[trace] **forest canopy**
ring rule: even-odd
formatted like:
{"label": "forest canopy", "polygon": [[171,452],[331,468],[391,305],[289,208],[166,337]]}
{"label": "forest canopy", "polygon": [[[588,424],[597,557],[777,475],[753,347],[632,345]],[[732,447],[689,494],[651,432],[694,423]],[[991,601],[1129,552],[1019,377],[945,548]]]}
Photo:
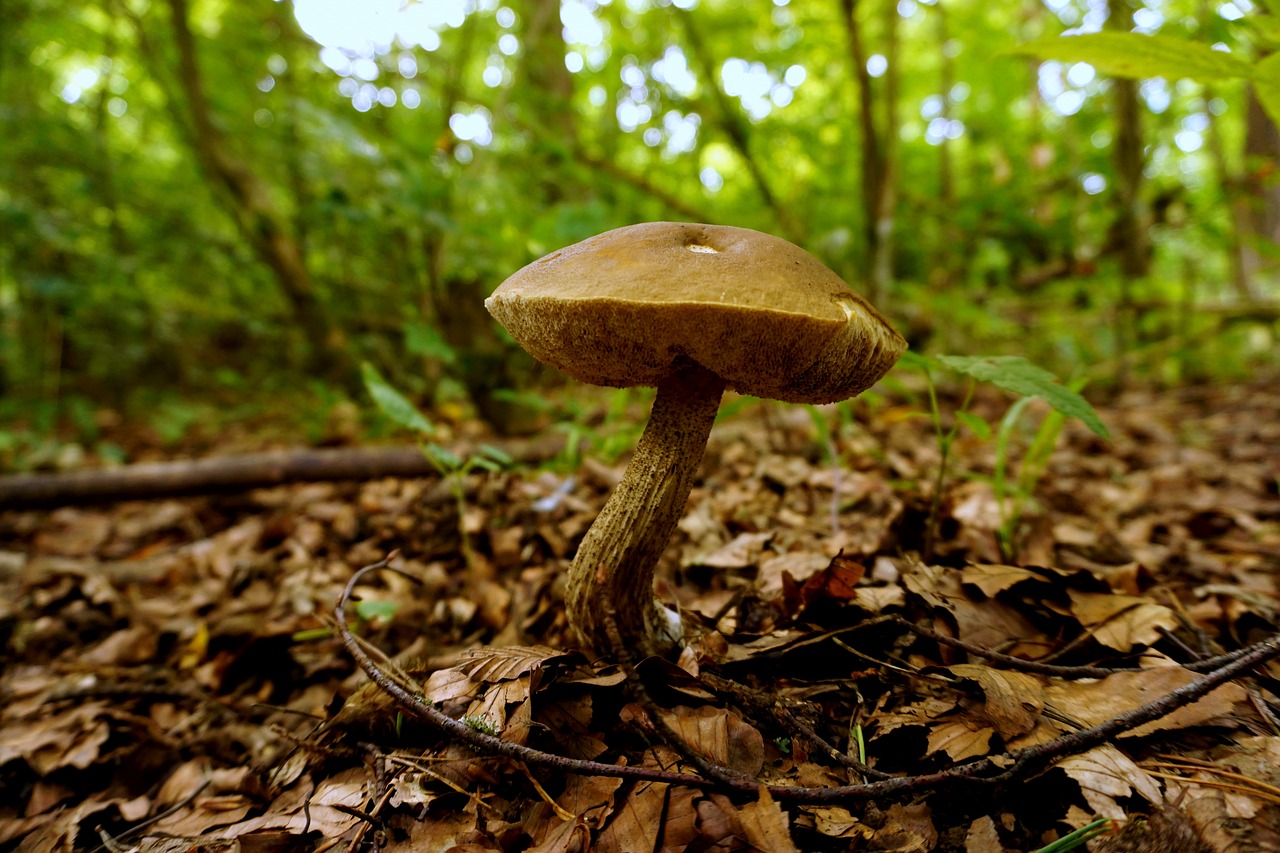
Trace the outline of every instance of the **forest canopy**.
{"label": "forest canopy", "polygon": [[287,393],[317,411],[360,396],[359,363],[370,362],[425,405],[468,399],[485,420],[510,426],[512,394],[546,379],[485,314],[481,300],[509,274],[542,254],[607,229],[643,220],[687,220],[752,227],[802,244],[883,309],[919,351],[1024,355],[1060,374],[1112,384],[1136,371],[1158,382],[1243,374],[1273,363],[1280,237],[1280,58],[1275,1],[1122,0],[731,2],[724,0],[308,0],[234,3],[175,0],[52,3],[30,0],[0,9],[0,99],[5,128],[0,187],[0,419],[39,430],[103,407],[157,412],[174,399],[239,400]]}

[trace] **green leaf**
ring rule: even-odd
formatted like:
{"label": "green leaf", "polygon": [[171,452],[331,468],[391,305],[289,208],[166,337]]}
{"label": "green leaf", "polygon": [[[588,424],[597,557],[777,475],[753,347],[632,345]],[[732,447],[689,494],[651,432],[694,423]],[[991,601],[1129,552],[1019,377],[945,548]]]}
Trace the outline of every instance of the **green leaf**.
{"label": "green leaf", "polygon": [[1248,63],[1230,54],[1193,42],[1170,36],[1104,32],[1072,36],[1042,38],[1014,48],[1014,53],[1030,55],[1045,60],[1089,63],[1103,73],[1130,78],[1164,77],[1173,80],[1189,77],[1204,82],[1253,76],[1253,70]]}
{"label": "green leaf", "polygon": [[1039,849],[1034,853],[1065,853],[1082,848],[1085,843],[1100,834],[1110,831],[1110,821],[1106,818],[1099,818],[1087,825],[1070,833]]}
{"label": "green leaf", "polygon": [[1259,101],[1274,124],[1280,128],[1280,53],[1275,53],[1258,62],[1253,69],[1253,85]]}
{"label": "green leaf", "polygon": [[404,328],[405,346],[410,353],[423,356],[446,365],[453,365],[457,363],[457,352],[435,327],[421,323],[407,323]]}
{"label": "green leaf", "polygon": [[357,602],[355,610],[361,620],[370,621],[377,619],[384,620],[389,620],[393,618],[399,606],[396,602],[392,601],[365,599]]}
{"label": "green leaf", "polygon": [[1255,48],[1273,49],[1280,45],[1280,18],[1275,14],[1256,14],[1246,18],[1242,23],[1248,31]]}
{"label": "green leaf", "polygon": [[463,464],[463,460],[456,454],[446,448],[433,443],[424,448],[425,453],[428,459],[441,473],[445,474],[459,470]]}
{"label": "green leaf", "polygon": [[979,357],[942,355],[934,357],[937,362],[948,368],[1020,395],[1040,398],[1065,415],[1077,418],[1096,434],[1109,440],[1110,434],[1092,406],[1077,393],[1059,384],[1053,374],[1020,357],[1013,356]]}
{"label": "green leaf", "polygon": [[984,441],[989,440],[992,436],[991,426],[984,420],[980,417],[970,412],[961,410],[955,413],[955,417],[968,428],[975,436]]}
{"label": "green leaf", "polygon": [[513,457],[501,448],[488,444],[482,444],[479,448],[479,454],[488,459],[501,466],[506,467],[512,466],[515,462]]}
{"label": "green leaf", "polygon": [[434,427],[411,402],[388,383],[371,363],[363,362],[361,366],[362,377],[365,387],[380,411],[397,424],[425,435],[434,433]]}

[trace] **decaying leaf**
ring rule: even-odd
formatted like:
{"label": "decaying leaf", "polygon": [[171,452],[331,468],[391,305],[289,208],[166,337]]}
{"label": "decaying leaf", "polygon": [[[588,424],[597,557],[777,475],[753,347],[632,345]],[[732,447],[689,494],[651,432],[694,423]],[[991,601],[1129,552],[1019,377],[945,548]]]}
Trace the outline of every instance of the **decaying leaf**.
{"label": "decaying leaf", "polygon": [[662,832],[661,816],[665,806],[669,785],[642,782],[635,785],[627,794],[612,817],[596,838],[593,849],[602,853],[631,853],[631,851],[655,849]]}
{"label": "decaying leaf", "polygon": [[1169,800],[1188,816],[1192,825],[1212,850],[1261,850],[1280,849],[1280,805],[1274,793],[1280,786],[1280,737],[1265,735],[1243,738],[1235,743],[1214,749],[1206,756],[1188,761],[1180,772],[1166,766],[1168,774],[1176,773],[1181,779],[1165,778]]}
{"label": "decaying leaf", "polygon": [[[439,478],[285,486],[239,495],[0,515],[0,843],[29,850],[98,846],[97,825],[114,834],[170,813],[120,844],[166,852],[216,844],[222,853],[293,849],[327,839],[469,853],[622,850],[964,849],[968,853],[1039,848],[1057,831],[1111,813],[1152,828],[1174,807],[1218,850],[1280,847],[1273,795],[1280,755],[1264,719],[1235,684],[1044,775],[1065,796],[961,806],[925,791],[907,805],[800,807],[781,800],[569,773],[478,754],[381,703],[375,725],[349,727],[331,711],[367,698],[326,620],[352,570],[400,549],[395,572],[369,574],[360,586],[360,633],[412,673],[421,659],[428,697],[454,716],[563,756],[670,770],[683,764],[675,753],[620,718],[637,701],[622,667],[573,654],[562,612],[563,569],[621,470],[590,459],[567,480],[564,471],[475,472],[460,482],[465,507]],[[775,710],[784,709],[848,755],[863,736],[873,768],[903,775],[1046,741],[1078,726],[1112,718],[1197,678],[1174,665],[1203,641],[1228,649],[1275,629],[1280,395],[1257,385],[1121,396],[1107,416],[1117,443],[1105,449],[1069,425],[1012,540],[999,541],[1000,510],[990,486],[991,446],[962,438],[951,448],[930,564],[921,560],[940,455],[920,407],[900,400],[866,405],[816,453],[810,414],[724,419],[662,566],[660,595],[683,606],[692,643],[679,664],[648,659],[638,667],[656,709],[697,750],[771,784],[831,787],[861,780]],[[1093,681],[1031,676],[921,637],[883,613],[1013,656],[1059,663],[1149,667]],[[997,419],[1009,401],[978,393],[971,418]],[[712,689],[711,674],[738,686]]]}
{"label": "decaying leaf", "polygon": [[756,728],[747,724],[736,714],[722,708],[705,706],[698,708],[676,707],[662,715],[666,723],[693,749],[707,758],[749,776],[757,776],[764,764],[763,738]]}
{"label": "decaying leaf", "polygon": [[[1046,703],[1072,720],[1088,727],[1116,717],[1141,705],[1159,698],[1201,676],[1176,667],[1158,667],[1151,669],[1116,673],[1100,680],[1052,683],[1045,690]],[[1163,730],[1175,730],[1208,723],[1231,713],[1236,704],[1247,698],[1244,688],[1228,682],[1195,702],[1176,709],[1166,716],[1124,733],[1120,737],[1137,737]]]}
{"label": "decaying leaf", "polygon": [[1068,757],[1058,765],[1066,775],[1078,783],[1086,801],[1096,815],[1123,820],[1126,811],[1116,800],[1136,794],[1151,803],[1159,803],[1164,799],[1160,786],[1148,773],[1114,747],[1106,745],[1077,756]]}
{"label": "decaying leaf", "polygon": [[744,806],[739,812],[745,838],[758,850],[774,853],[801,853],[790,837],[788,816],[772,798],[767,788],[761,786],[757,801]]}
{"label": "decaying leaf", "polygon": [[1173,631],[1178,625],[1176,614],[1168,608],[1144,598],[1106,593],[1095,593],[1071,590],[1072,612],[1100,643],[1121,652],[1130,652],[1137,646],[1150,646],[1162,637],[1162,631]]}
{"label": "decaying leaf", "polygon": [[983,712],[1006,742],[1031,730],[1035,725],[1044,707],[1044,680],[1027,674],[1011,671],[995,670],[989,667],[973,664],[962,664],[949,667],[950,672],[959,677],[976,681],[981,688],[985,699]]}
{"label": "decaying leaf", "polygon": [[994,728],[987,726],[978,727],[962,721],[947,721],[935,725],[930,728],[928,739],[928,751],[932,753],[941,751],[946,753],[953,761],[961,761],[989,754]]}

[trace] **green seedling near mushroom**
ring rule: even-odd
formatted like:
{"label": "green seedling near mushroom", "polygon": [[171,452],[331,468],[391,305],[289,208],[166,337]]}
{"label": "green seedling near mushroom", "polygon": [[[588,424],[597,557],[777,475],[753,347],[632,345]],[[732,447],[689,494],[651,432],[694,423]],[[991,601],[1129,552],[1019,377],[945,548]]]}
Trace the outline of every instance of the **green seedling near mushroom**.
{"label": "green seedling near mushroom", "polygon": [[659,221],[615,229],[553,253],[517,271],[486,300],[486,308],[529,353],[578,380],[608,387],[657,386],[651,416],[623,478],[583,539],[569,569],[566,587],[567,620],[584,646],[599,653],[612,647],[606,626],[612,616],[624,646],[644,654],[668,654],[680,643],[684,632],[678,616],[655,601],[652,588],[655,567],[684,508],[725,390],[793,403],[827,403],[850,398],[876,383],[906,349],[905,341],[871,305],[813,256],[785,240],[748,229]]}
{"label": "green seedling near mushroom", "polygon": [[496,472],[511,466],[515,460],[497,447],[483,445],[464,458],[429,440],[436,428],[414,405],[387,382],[372,364],[365,362],[362,366],[362,378],[367,390],[381,412],[394,422],[418,434],[424,456],[437,471],[448,486],[455,503],[461,552],[469,569],[475,566],[475,557],[465,525],[466,503],[465,483],[468,476],[478,470]]}
{"label": "green seedling near mushroom", "polygon": [[[926,529],[923,555],[926,560],[931,559],[945,483],[949,473],[950,450],[962,426],[984,441],[995,437],[997,445],[996,467],[991,481],[1002,520],[997,535],[1005,558],[1014,557],[1016,533],[1024,511],[1047,464],[1066,418],[1075,417],[1102,439],[1110,440],[1109,432],[1093,408],[1075,389],[1061,385],[1052,373],[1017,356],[929,356],[909,352],[901,363],[921,370],[925,377],[931,417],[938,443],[940,458]],[[968,411],[976,381],[984,381],[1020,396],[1006,413],[996,431],[984,420]],[[1041,399],[1053,409],[1042,422],[1021,462],[1017,476],[1010,475],[1012,435],[1032,399]],[[955,411],[951,427],[945,428],[932,373],[940,369],[957,372],[969,378],[963,401]]]}

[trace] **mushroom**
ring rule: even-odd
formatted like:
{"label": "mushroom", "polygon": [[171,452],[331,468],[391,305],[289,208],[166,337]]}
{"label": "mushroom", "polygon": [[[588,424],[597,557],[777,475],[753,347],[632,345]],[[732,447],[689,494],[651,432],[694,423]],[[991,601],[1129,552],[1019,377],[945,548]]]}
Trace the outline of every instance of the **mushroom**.
{"label": "mushroom", "polygon": [[610,387],[657,386],[652,414],[623,477],[581,542],[567,574],[566,602],[568,622],[585,646],[599,653],[611,648],[604,614],[612,613],[625,646],[644,654],[667,654],[683,639],[679,617],[654,599],[653,571],[686,505],[724,390],[795,403],[828,403],[853,397],[881,378],[906,349],[906,342],[873,307],[812,255],[782,239],[744,228],[656,221],[615,229],[550,254],[512,274],[485,302],[486,308],[531,355],[581,381]]}

